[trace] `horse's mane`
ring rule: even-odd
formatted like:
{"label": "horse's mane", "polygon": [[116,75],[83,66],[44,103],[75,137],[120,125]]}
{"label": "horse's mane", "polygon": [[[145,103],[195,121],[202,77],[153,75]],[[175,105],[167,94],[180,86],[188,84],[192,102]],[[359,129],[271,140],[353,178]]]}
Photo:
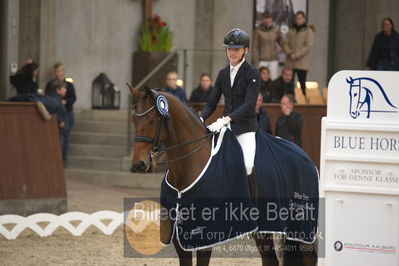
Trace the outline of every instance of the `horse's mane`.
{"label": "horse's mane", "polygon": [[206,132],[207,129],[204,124],[200,120],[198,115],[194,113],[192,109],[190,108],[185,104],[181,103],[179,99],[178,99],[174,96],[166,92],[162,91],[156,91],[160,94],[161,94],[166,97],[169,102],[173,102],[173,104],[177,105],[183,108],[192,120],[196,121]]}

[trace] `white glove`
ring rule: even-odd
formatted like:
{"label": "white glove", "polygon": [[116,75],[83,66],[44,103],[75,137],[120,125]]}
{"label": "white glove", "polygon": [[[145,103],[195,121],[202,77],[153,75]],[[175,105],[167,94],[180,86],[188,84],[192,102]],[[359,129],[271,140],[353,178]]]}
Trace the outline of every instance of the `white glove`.
{"label": "white glove", "polygon": [[210,131],[217,133],[220,132],[221,129],[226,126],[230,123],[230,119],[227,117],[223,117],[218,119],[216,119],[218,120],[207,127]]}

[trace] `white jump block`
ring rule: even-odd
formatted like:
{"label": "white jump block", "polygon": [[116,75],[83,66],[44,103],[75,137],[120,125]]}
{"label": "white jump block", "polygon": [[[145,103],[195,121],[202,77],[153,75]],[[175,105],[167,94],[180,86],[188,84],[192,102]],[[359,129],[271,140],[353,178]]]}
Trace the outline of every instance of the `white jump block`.
{"label": "white jump block", "polygon": [[367,71],[340,71],[331,78],[328,88],[328,94],[327,117],[323,118],[322,125],[321,156],[321,196],[326,198],[326,256],[323,264],[327,266],[337,265],[341,266],[366,265],[399,265],[399,81],[399,72]]}

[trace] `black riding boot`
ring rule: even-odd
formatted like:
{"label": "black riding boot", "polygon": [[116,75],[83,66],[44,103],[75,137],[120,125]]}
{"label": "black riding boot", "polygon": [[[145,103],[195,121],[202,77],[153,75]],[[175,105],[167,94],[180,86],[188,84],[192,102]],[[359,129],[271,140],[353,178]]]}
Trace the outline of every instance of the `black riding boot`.
{"label": "black riding boot", "polygon": [[248,179],[250,190],[252,201],[254,207],[258,207],[258,198],[259,198],[257,182],[256,177],[255,168],[254,166],[252,172],[249,176],[248,174]]}

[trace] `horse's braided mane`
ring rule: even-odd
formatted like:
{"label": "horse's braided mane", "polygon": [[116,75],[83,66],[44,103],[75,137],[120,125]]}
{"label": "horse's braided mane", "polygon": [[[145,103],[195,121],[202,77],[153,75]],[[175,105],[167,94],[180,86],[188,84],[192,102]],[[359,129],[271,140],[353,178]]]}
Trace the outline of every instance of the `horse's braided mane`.
{"label": "horse's braided mane", "polygon": [[183,109],[187,110],[186,111],[193,120],[197,122],[202,126],[204,130],[207,130],[205,126],[200,120],[198,116],[193,111],[193,110],[186,105],[180,102],[181,101],[174,96],[166,92],[159,90],[157,90],[157,92],[163,95],[169,100],[171,97],[174,104],[180,105]]}

